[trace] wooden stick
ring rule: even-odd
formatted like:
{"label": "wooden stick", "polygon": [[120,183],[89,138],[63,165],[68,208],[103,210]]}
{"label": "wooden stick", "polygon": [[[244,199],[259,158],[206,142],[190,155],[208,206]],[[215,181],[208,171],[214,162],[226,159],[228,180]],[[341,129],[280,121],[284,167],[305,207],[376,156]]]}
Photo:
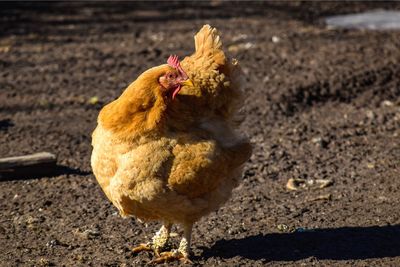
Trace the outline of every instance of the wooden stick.
{"label": "wooden stick", "polygon": [[4,158],[0,159],[0,170],[10,169],[14,169],[22,167],[32,166],[44,164],[48,164],[51,165],[56,163],[56,157],[55,155],[48,152],[42,152],[38,153],[29,155],[13,157]]}

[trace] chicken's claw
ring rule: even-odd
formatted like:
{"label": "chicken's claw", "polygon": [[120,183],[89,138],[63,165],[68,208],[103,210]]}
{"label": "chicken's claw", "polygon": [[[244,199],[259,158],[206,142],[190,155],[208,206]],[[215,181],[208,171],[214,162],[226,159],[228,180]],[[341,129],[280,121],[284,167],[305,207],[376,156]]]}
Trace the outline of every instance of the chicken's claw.
{"label": "chicken's claw", "polygon": [[161,253],[160,256],[150,262],[150,264],[154,264],[152,265],[163,263],[170,262],[178,260],[182,263],[187,264],[193,264],[193,263],[189,258],[179,251],[177,250],[171,250],[173,251],[165,252]]}
{"label": "chicken's claw", "polygon": [[136,254],[137,254],[143,251],[153,251],[153,249],[151,245],[152,244],[146,243],[148,244],[140,244],[139,246],[132,248],[133,253]]}

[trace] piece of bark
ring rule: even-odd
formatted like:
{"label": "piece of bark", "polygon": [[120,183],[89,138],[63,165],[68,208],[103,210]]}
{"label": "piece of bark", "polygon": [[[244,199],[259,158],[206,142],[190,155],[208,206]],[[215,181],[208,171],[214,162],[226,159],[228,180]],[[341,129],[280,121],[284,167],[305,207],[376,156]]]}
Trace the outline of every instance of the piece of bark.
{"label": "piece of bark", "polygon": [[55,155],[48,152],[42,152],[38,153],[29,155],[13,157],[3,158],[0,159],[0,171],[2,170],[17,169],[21,167],[25,168],[26,167],[30,166],[45,165],[47,166],[56,164],[56,157]]}
{"label": "piece of bark", "polygon": [[52,176],[57,175],[61,172],[60,168],[56,164],[56,156],[50,153],[46,152],[43,152],[34,154],[22,156],[4,158],[0,159],[0,181],[6,181],[20,179],[27,179],[44,177],[48,177]]}

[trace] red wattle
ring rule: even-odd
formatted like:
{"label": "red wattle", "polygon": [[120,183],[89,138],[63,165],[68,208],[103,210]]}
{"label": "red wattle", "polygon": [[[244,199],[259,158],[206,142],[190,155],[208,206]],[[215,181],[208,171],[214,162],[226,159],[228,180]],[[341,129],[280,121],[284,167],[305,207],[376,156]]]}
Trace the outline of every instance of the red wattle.
{"label": "red wattle", "polygon": [[175,97],[179,92],[181,88],[180,84],[173,92],[172,97],[173,101],[175,98]]}

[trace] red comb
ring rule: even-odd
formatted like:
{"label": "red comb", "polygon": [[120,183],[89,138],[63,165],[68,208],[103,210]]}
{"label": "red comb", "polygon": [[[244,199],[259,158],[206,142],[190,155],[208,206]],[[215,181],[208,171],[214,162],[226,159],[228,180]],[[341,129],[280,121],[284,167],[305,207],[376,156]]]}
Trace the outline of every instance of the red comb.
{"label": "red comb", "polygon": [[180,63],[177,55],[170,55],[170,56],[167,61],[168,65],[169,65],[174,68],[178,69],[180,67]]}
{"label": "red comb", "polygon": [[187,75],[180,65],[180,62],[177,55],[170,55],[170,56],[167,61],[168,65],[174,68],[179,71],[184,79],[188,79],[188,77]]}

